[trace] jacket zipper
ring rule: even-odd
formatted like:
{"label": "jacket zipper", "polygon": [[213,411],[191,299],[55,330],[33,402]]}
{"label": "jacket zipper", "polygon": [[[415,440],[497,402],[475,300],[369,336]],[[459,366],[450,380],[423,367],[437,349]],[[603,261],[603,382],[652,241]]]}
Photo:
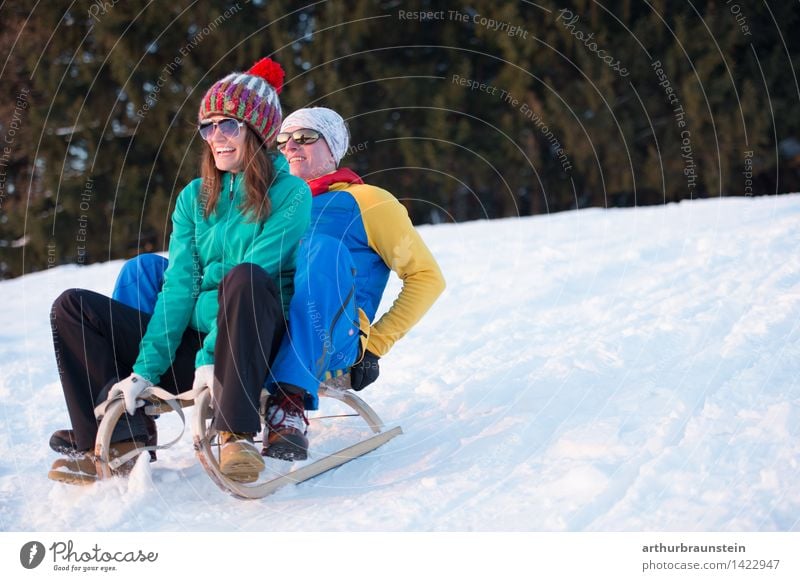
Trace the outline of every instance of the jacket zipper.
{"label": "jacket zipper", "polygon": [[[335,314],[329,327],[328,334],[332,341],[334,330],[338,321],[345,311],[346,307],[352,299],[355,292],[355,283],[354,281],[345,299]],[[328,358],[323,346],[323,352],[317,363],[318,368],[317,372],[318,378],[322,378],[327,369],[328,365],[327,362]],[[355,277],[356,269],[352,269],[353,276]]]}
{"label": "jacket zipper", "polygon": [[346,307],[349,303],[354,293],[355,289],[355,285],[353,285],[345,299],[339,309],[337,310],[329,328],[329,336],[332,337],[333,331],[339,319],[344,313]]}
{"label": "jacket zipper", "polygon": [[233,199],[233,192],[235,175],[231,174],[230,178],[229,196],[229,200],[232,201]]}

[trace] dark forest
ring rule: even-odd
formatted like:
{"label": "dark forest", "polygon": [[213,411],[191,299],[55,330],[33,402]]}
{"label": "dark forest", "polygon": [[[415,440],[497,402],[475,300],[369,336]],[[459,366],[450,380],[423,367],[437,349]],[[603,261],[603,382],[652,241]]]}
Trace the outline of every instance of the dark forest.
{"label": "dark forest", "polygon": [[211,83],[229,72],[247,69],[262,56],[272,56],[287,70],[282,99],[284,113],[313,104],[335,108],[349,121],[352,148],[342,163],[395,194],[407,207],[415,223],[444,223],[548,213],[581,208],[666,204],[694,198],[779,194],[800,190],[800,90],[796,76],[799,12],[794,2],[692,1],[455,2],[370,0],[309,2],[263,1],[7,2],[0,9],[0,77],[6,97],[0,104],[0,278],[8,278],[66,263],[89,264],[167,248],[170,212],[178,192],[196,175],[201,142],[196,130],[198,102]]}

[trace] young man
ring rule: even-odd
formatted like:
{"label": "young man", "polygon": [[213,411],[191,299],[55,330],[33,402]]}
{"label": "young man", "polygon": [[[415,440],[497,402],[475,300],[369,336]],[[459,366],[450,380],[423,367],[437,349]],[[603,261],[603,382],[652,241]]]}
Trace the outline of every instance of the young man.
{"label": "young man", "polygon": [[[341,116],[329,108],[316,107],[297,110],[283,121],[276,143],[288,162],[291,174],[305,180],[312,189],[312,220],[297,254],[294,291],[288,314],[289,333],[284,337],[266,385],[271,394],[267,404],[263,455],[289,461],[306,459],[308,446],[306,410],[318,409],[318,385],[327,378],[349,372],[351,389],[361,390],[379,378],[379,359],[420,320],[446,287],[437,262],[413,226],[403,205],[390,192],[367,184],[350,169],[338,167],[349,146],[349,131]],[[158,292],[164,259],[149,254],[127,262],[118,280],[113,298],[145,311],[148,307],[153,291]],[[404,282],[398,296],[387,312],[374,321],[391,270]]]}
{"label": "young man", "polygon": [[[349,145],[349,134],[343,118],[331,109],[316,107],[298,110],[284,119],[276,144],[288,161],[291,173],[305,180],[312,189],[312,215],[310,227],[301,243],[295,277],[295,294],[289,310],[289,330],[272,369],[277,389],[269,388],[274,393],[266,417],[269,433],[265,440],[264,455],[290,460],[305,458],[307,447],[302,402],[306,409],[317,409],[317,387],[326,377],[350,370],[351,388],[360,390],[376,380],[379,373],[379,359],[416,324],[444,290],[445,282],[437,263],[413,226],[403,205],[387,191],[364,183],[352,170],[338,167]],[[378,321],[374,319],[391,270],[404,282],[401,291],[389,310]]]}

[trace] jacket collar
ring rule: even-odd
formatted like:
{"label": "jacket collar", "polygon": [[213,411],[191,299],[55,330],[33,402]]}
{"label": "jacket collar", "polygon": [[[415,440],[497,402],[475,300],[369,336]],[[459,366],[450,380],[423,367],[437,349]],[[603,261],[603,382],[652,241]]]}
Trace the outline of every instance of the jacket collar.
{"label": "jacket collar", "polygon": [[343,189],[352,184],[363,184],[363,181],[355,172],[348,168],[341,168],[333,172],[307,182],[310,187],[312,192],[312,196],[316,196],[335,189]]}

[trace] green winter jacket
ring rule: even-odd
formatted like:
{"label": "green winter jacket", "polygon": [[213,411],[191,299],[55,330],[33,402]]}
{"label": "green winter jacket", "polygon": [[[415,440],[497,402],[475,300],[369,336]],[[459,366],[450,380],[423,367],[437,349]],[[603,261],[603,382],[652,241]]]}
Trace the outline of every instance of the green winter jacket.
{"label": "green winter jacket", "polygon": [[169,245],[169,263],[153,314],[141,343],[133,371],[157,384],[161,376],[171,365],[183,334],[188,326],[207,334],[196,358],[196,367],[214,362],[214,348],[217,335],[218,287],[224,276],[235,266],[242,263],[253,263],[262,267],[278,285],[285,315],[293,293],[293,282],[297,245],[310,223],[311,196],[309,188],[304,181],[291,175],[285,157],[277,155],[272,158],[277,173],[268,193],[271,203],[271,211],[267,221],[257,222],[239,209],[245,197],[244,174],[223,174],[222,189],[215,211],[206,220],[201,199],[202,179],[195,179],[180,193],[172,216],[173,228]]}

